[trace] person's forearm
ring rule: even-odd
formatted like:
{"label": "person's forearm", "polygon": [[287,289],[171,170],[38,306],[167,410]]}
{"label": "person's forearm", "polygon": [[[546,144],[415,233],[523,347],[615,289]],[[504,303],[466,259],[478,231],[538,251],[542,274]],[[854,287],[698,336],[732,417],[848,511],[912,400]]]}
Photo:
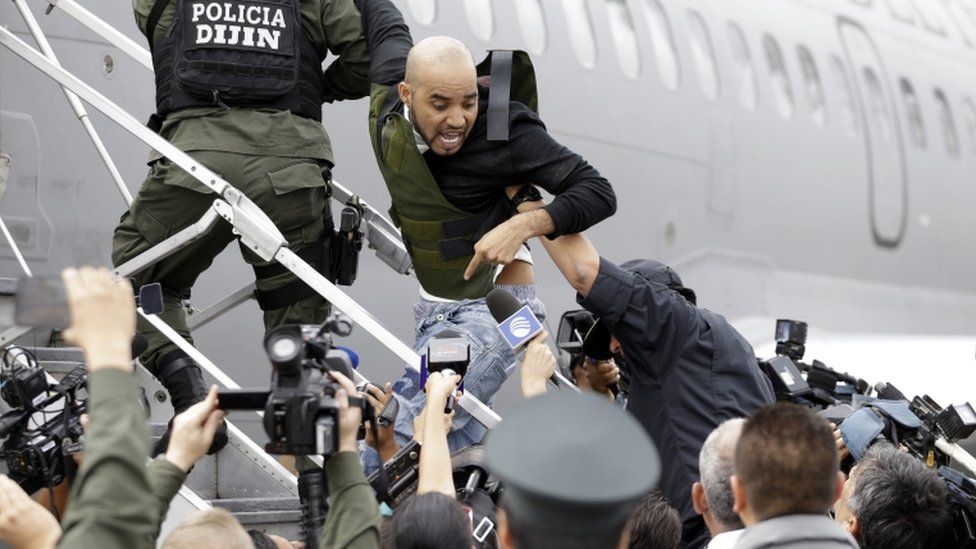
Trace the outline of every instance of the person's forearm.
{"label": "person's forearm", "polygon": [[[557,267],[569,283],[584,297],[588,294],[599,271],[600,256],[596,249],[583,234],[577,233],[562,236],[556,239],[552,240],[543,236],[539,240]],[[538,212],[544,212],[542,200],[537,202],[527,202],[519,205],[519,216],[532,214]]]}
{"label": "person's forearm", "polygon": [[443,399],[428,399],[424,410],[423,423],[423,448],[420,454],[419,469],[418,494],[438,492],[455,498],[455,488],[453,482],[453,474],[447,437],[444,425],[444,409],[447,402]]}
{"label": "person's forearm", "polygon": [[139,404],[136,384],[131,373],[117,369],[95,370],[89,377],[89,406],[90,424],[86,436],[85,459],[71,490],[71,505],[64,522],[64,533],[57,547],[151,547],[154,541],[157,504],[151,492],[144,460],[149,451],[149,433],[143,410]]}
{"label": "person's forearm", "polygon": [[367,482],[356,451],[342,451],[333,455],[326,461],[325,470],[332,506],[328,514],[321,538],[320,547],[331,549],[378,549],[380,545],[379,508],[371,488]]}
{"label": "person's forearm", "polygon": [[406,67],[406,60],[413,43],[409,28],[406,24],[400,12],[390,0],[354,0],[362,15],[362,22],[365,38],[370,54],[369,78],[371,83],[389,86],[403,80]]}
{"label": "person's forearm", "polygon": [[150,487],[153,494],[156,498],[158,507],[154,527],[153,538],[158,537],[160,528],[165,519],[172,500],[179,491],[187,475],[185,470],[165,457],[161,457],[152,461],[147,469]]}

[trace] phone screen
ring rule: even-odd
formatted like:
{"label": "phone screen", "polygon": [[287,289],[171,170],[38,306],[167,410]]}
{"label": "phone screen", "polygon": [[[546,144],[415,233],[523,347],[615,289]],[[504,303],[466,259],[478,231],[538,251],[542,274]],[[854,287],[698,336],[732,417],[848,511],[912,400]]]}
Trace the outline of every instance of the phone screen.
{"label": "phone screen", "polygon": [[31,278],[25,277],[19,278],[15,301],[15,323],[20,326],[31,327],[45,327],[61,329],[69,328],[71,322],[65,289],[60,278],[53,276]]}

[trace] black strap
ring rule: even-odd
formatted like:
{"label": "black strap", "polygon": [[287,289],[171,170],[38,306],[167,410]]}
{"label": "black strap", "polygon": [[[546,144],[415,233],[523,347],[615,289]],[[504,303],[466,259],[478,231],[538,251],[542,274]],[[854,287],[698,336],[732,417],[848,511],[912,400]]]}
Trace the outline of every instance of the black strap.
{"label": "black strap", "polygon": [[[320,240],[296,252],[296,254],[305,261],[314,265],[318,264],[324,256],[326,245]],[[271,278],[289,271],[287,268],[277,262],[266,265],[256,266],[253,267],[256,278],[263,279]]]}
{"label": "black strap", "polygon": [[163,384],[165,386],[169,378],[178,372],[186,368],[199,368],[198,364],[191,358],[187,356],[183,356],[166,362],[160,366],[157,367],[157,372],[156,376]]}
{"label": "black strap", "polygon": [[262,311],[268,311],[285,308],[307,298],[318,295],[316,291],[300,279],[296,279],[281,287],[270,290],[254,290],[254,296]]}
{"label": "black strap", "polygon": [[395,108],[397,108],[401,103],[398,91],[398,83],[390,86],[383,104],[379,112],[376,124],[376,150],[382,154],[382,132],[388,118]]}
{"label": "black strap", "polygon": [[443,240],[438,242],[439,249],[444,260],[450,260],[470,256],[474,254],[474,241],[467,239],[453,239],[449,240]]}
{"label": "black strap", "polygon": [[495,208],[489,208],[478,213],[461,219],[448,221],[442,223],[442,231],[446,239],[457,238],[467,236],[477,232],[488,218],[494,214]]}
{"label": "black strap", "polygon": [[171,0],[155,0],[154,4],[147,20],[146,33],[150,49],[152,52],[154,40],[154,33],[160,19],[165,8]]}
{"label": "black strap", "polygon": [[493,51],[491,62],[491,80],[489,90],[489,97],[487,113],[487,141],[507,141],[509,137],[509,108],[511,95],[512,73],[512,63],[513,55],[512,51]]}

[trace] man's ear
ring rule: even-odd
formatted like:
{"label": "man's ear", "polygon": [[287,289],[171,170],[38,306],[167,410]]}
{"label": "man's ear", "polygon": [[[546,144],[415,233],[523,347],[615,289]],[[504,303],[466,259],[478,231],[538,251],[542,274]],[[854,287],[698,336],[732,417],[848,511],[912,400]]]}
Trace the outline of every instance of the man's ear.
{"label": "man's ear", "polygon": [[496,514],[496,519],[497,523],[496,527],[497,531],[497,537],[500,549],[514,549],[515,547],[510,530],[507,523],[507,516],[504,509],[499,508]]}
{"label": "man's ear", "polygon": [[844,525],[847,530],[852,536],[856,537],[859,532],[859,521],[857,517],[852,515],[852,516]]}
{"label": "man's ear", "polygon": [[841,497],[844,487],[846,481],[846,477],[843,472],[838,471],[835,489],[835,493],[832,501],[836,502]]}
{"label": "man's ear", "polygon": [[735,474],[730,477],[730,483],[734,499],[733,510],[736,514],[742,515],[743,511],[747,508],[748,504],[744,487],[741,481]]}
{"label": "man's ear", "polygon": [[402,103],[404,103],[408,108],[412,108],[412,98],[411,89],[409,85],[405,81],[401,81],[398,85],[397,89],[399,97]]}
{"label": "man's ear", "polygon": [[693,507],[696,513],[703,515],[709,510],[707,499],[701,482],[695,482],[692,486],[691,492]]}

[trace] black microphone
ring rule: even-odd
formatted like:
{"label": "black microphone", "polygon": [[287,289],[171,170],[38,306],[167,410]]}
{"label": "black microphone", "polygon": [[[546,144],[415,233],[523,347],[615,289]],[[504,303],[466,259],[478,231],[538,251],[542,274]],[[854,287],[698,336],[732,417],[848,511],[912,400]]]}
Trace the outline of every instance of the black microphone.
{"label": "black microphone", "polygon": [[875,385],[875,390],[879,398],[886,400],[900,400],[911,401],[901,391],[891,384],[882,382]]}
{"label": "black microphone", "polygon": [[[498,323],[498,328],[502,336],[515,352],[522,350],[530,341],[545,330],[542,324],[527,305],[522,305],[517,299],[504,289],[494,288],[486,297],[486,304],[493,317]],[[578,392],[577,388],[566,380],[557,370],[549,379],[558,387],[569,386]]]}

